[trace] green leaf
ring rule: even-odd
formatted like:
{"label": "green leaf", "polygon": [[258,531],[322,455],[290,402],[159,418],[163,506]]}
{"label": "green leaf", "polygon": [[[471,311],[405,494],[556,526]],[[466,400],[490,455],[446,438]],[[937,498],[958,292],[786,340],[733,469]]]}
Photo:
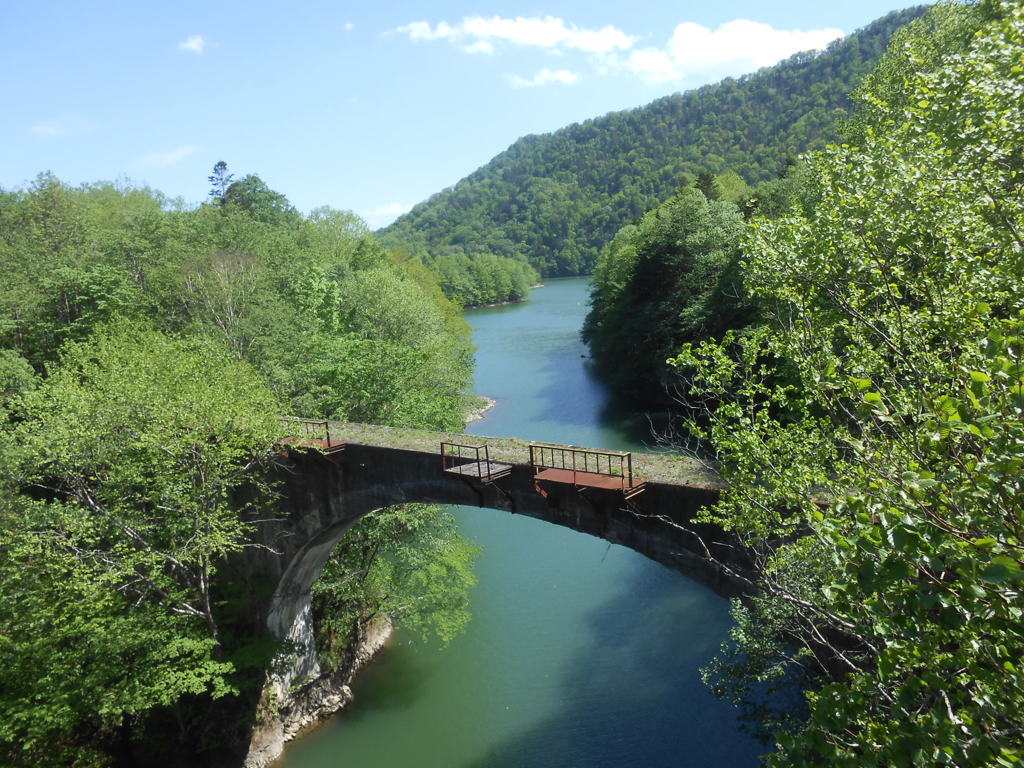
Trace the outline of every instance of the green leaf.
{"label": "green leaf", "polygon": [[1003,556],[999,556],[992,558],[990,562],[983,570],[981,574],[982,579],[991,584],[1000,584],[1009,580],[1019,578],[1022,571],[1021,565],[1015,560],[1009,557]]}

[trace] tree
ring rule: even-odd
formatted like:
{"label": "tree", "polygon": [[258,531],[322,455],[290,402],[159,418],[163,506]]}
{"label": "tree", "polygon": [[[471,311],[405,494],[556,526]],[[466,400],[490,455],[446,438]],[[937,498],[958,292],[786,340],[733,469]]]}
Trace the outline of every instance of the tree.
{"label": "tree", "polygon": [[737,207],[730,203],[710,200],[697,190],[689,187],[643,217],[638,225],[625,228],[601,256],[595,274],[590,310],[583,331],[597,362],[621,392],[637,399],[664,399],[670,371],[665,361],[682,343],[715,336],[726,329],[743,323],[737,317],[745,313],[738,299],[740,291],[735,266],[743,224]]}
{"label": "tree", "polygon": [[208,195],[214,203],[223,203],[226,193],[233,181],[233,174],[228,172],[226,161],[221,160],[214,165],[212,174],[207,178],[211,185],[211,189]]}
{"label": "tree", "polygon": [[271,189],[256,174],[250,174],[237,181],[232,182],[226,189],[220,199],[224,206],[237,206],[258,221],[277,226],[286,225],[298,225],[302,218],[285,196]]}
{"label": "tree", "polygon": [[718,200],[721,196],[714,175],[707,171],[700,171],[693,186],[699,191],[710,201]]}
{"label": "tree", "polygon": [[728,171],[715,177],[713,181],[713,186],[718,198],[738,205],[752,194],[752,189],[740,175],[734,171]]}
{"label": "tree", "polygon": [[0,698],[5,716],[0,724],[0,754],[19,764],[69,764],[92,741],[108,738],[126,716],[139,714],[188,694],[231,692],[233,667],[223,658],[213,579],[227,555],[245,546],[249,533],[248,510],[231,496],[244,483],[259,487],[257,468],[269,454],[276,430],[277,405],[249,366],[233,361],[225,349],[205,341],[180,342],[153,331],[122,324],[99,330],[89,342],[68,345],[46,379],[23,398],[18,423],[5,430],[0,526]]}
{"label": "tree", "polygon": [[0,426],[6,419],[10,409],[14,404],[17,397],[33,388],[37,382],[37,375],[27,360],[13,350],[5,349],[0,349]]}
{"label": "tree", "polygon": [[346,653],[357,647],[368,625],[382,617],[416,631],[423,637],[433,635],[445,643],[458,635],[469,621],[468,591],[476,581],[471,570],[477,549],[457,532],[455,519],[439,506],[409,504],[382,510],[361,520],[341,542],[321,577],[314,586],[314,606],[317,617],[318,647],[324,650],[324,659],[332,666],[340,665]]}
{"label": "tree", "polygon": [[774,320],[755,333],[686,349],[676,362],[689,373],[694,393],[722,401],[707,426],[693,425],[717,450],[726,491],[709,518],[740,533],[763,559],[757,596],[736,607],[735,643],[709,672],[719,692],[744,699],[760,680],[806,682],[806,717],[792,711],[766,721],[780,747],[766,762],[779,766],[846,765],[1018,765],[1024,752],[1024,619],[1024,551],[1021,540],[1024,452],[1024,295],[1020,292],[1024,222],[1024,118],[1020,110],[1024,9],[1008,1],[954,21],[975,25],[966,50],[934,62],[932,72],[893,66],[885,88],[899,90],[897,113],[874,112],[862,124],[862,144],[827,148],[810,163],[816,200],[775,221],[755,221],[744,250],[745,284]]}

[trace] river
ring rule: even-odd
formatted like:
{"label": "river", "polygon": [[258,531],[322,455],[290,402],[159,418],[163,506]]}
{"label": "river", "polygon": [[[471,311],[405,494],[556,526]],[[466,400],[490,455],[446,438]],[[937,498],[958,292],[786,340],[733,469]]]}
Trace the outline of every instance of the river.
{"label": "river", "polygon": [[[286,751],[286,768],[543,768],[756,766],[763,746],[740,732],[734,710],[712,697],[699,680],[699,668],[711,659],[729,629],[728,603],[685,578],[625,548],[543,522],[486,509],[455,508],[461,531],[484,548],[477,562],[470,627],[445,648],[415,643],[399,632],[396,643],[355,680],[355,704]],[[551,280],[525,303],[466,312],[478,346],[476,389],[498,402],[470,432],[621,450],[642,450],[648,435],[647,418],[614,408],[606,391],[589,370],[579,335],[588,296],[587,278]]]}

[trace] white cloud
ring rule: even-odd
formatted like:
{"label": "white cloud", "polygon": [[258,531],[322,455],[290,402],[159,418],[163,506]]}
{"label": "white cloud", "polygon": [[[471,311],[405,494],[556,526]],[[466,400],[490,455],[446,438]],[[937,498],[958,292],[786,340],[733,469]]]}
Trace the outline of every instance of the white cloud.
{"label": "white cloud", "polygon": [[359,213],[366,222],[369,227],[374,230],[389,224],[399,216],[411,210],[414,205],[408,204],[394,202],[379,206],[373,209]]}
{"label": "white cloud", "polygon": [[551,70],[547,68],[543,68],[535,74],[532,79],[528,79],[515,75],[506,76],[512,87],[521,88],[534,87],[544,85],[551,83],[561,83],[566,85],[570,85],[576,82],[579,78],[579,74],[566,70]]}
{"label": "white cloud", "polygon": [[453,38],[459,36],[459,31],[452,27],[446,22],[440,22],[436,27],[432,28],[428,22],[422,21],[416,21],[398,28],[394,31],[407,34],[412,41],[431,41],[440,39]]}
{"label": "white cloud", "polygon": [[[447,41],[467,53],[493,55],[506,46],[539,48],[550,54],[584,53],[596,71],[603,75],[623,71],[633,73],[650,82],[673,82],[695,73],[738,73],[750,71],[776,63],[799,51],[821,49],[844,34],[835,28],[811,30],[778,30],[766,24],[740,18],[727,22],[713,30],[692,22],[679,23],[664,46],[634,47],[639,38],[610,25],[597,29],[581,28],[551,15],[530,17],[473,16],[463,18],[460,23],[415,21],[391,31],[405,35],[414,42]],[[572,84],[579,76],[567,70],[545,70],[528,79],[518,76],[506,76],[515,87],[529,87],[554,82]]]}
{"label": "white cloud", "polygon": [[648,48],[632,52],[625,65],[630,71],[643,75],[649,82],[665,82],[678,79],[682,76],[676,63],[668,53],[662,50],[654,48]]}
{"label": "white cloud", "polygon": [[721,25],[714,31],[690,21],[677,25],[665,49],[649,48],[632,51],[625,61],[625,67],[652,82],[664,82],[682,79],[689,73],[726,65],[743,72],[774,64],[800,51],[824,48],[832,41],[844,35],[840,30],[832,28],[816,30],[777,30],[769,25],[744,19],[737,19]]}
{"label": "white cloud", "polygon": [[67,127],[62,126],[60,122],[56,120],[49,120],[31,127],[32,132],[38,136],[46,138],[53,138],[68,134]]}
{"label": "white cloud", "polygon": [[637,39],[610,25],[597,29],[579,28],[553,16],[504,18],[497,16],[489,17],[476,16],[464,18],[457,26],[441,20],[435,27],[425,21],[416,21],[398,28],[394,31],[406,34],[412,41],[430,41],[446,39],[454,43],[464,43],[463,51],[493,53],[496,44],[503,43],[530,47],[575,49],[588,53],[604,53],[631,48]]}
{"label": "white cloud", "polygon": [[468,53],[477,53],[489,55],[493,55],[496,51],[494,44],[487,40],[478,40],[466,46],[464,46],[462,50]]}
{"label": "white cloud", "polygon": [[346,31],[351,31],[355,28],[355,24],[354,23],[350,21],[351,22],[347,22],[343,25],[343,29]]}
{"label": "white cloud", "polygon": [[195,53],[200,55],[204,52],[206,45],[204,38],[200,35],[191,35],[183,41],[178,43],[178,49],[181,50]]}
{"label": "white cloud", "polygon": [[194,144],[187,144],[171,150],[154,152],[140,157],[136,159],[136,165],[144,167],[162,168],[171,166],[185,159],[199,150],[199,146]]}
{"label": "white cloud", "polygon": [[65,115],[45,120],[30,127],[31,132],[40,138],[54,138],[89,132],[92,126],[90,121],[77,115]]}

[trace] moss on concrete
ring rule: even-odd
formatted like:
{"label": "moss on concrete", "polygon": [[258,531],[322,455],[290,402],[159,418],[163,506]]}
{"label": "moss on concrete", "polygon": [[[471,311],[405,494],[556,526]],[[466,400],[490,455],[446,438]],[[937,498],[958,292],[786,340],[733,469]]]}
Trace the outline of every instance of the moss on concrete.
{"label": "moss on concrete", "polygon": [[[352,423],[330,422],[329,427],[331,440],[357,444],[405,449],[439,454],[442,440],[470,445],[486,444],[489,448],[490,458],[495,461],[517,464],[529,464],[529,442],[515,438],[502,438],[427,430]],[[632,453],[634,475],[650,481],[708,487],[720,487],[715,474],[704,462],[675,454],[658,454]]]}

